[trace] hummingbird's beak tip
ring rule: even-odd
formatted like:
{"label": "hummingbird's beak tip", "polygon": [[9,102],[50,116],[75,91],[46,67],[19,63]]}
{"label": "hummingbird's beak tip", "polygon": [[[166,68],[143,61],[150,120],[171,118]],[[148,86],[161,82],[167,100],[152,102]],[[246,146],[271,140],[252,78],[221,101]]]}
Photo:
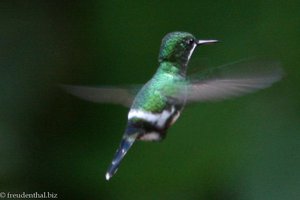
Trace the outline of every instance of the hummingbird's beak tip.
{"label": "hummingbird's beak tip", "polygon": [[216,43],[220,41],[216,40],[198,40],[197,43],[197,45],[201,45],[205,44]]}

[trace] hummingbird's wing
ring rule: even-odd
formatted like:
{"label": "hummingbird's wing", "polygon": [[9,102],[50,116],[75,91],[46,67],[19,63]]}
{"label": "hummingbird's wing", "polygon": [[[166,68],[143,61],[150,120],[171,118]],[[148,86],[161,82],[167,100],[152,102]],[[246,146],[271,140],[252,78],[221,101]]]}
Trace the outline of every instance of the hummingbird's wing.
{"label": "hummingbird's wing", "polygon": [[99,103],[105,103],[118,104],[122,105],[126,107],[130,107],[133,101],[135,96],[139,89],[139,86],[135,85],[136,86],[120,87],[91,87],[83,86],[65,85],[61,85],[62,88],[69,93],[75,96],[88,101]]}
{"label": "hummingbird's wing", "polygon": [[217,101],[239,96],[256,91],[257,90],[269,87],[274,83],[282,78],[283,72],[279,62],[266,60],[254,61],[241,61],[229,64],[212,69],[203,74],[199,75],[194,75],[189,79],[189,83],[187,86],[186,93],[187,103],[205,101]]}

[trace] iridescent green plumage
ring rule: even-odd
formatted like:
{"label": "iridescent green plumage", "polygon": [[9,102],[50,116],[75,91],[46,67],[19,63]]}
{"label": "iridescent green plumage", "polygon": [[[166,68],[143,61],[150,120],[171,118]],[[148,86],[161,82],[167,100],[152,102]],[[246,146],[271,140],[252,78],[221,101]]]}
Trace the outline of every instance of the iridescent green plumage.
{"label": "iridescent green plumage", "polygon": [[185,81],[185,77],[179,74],[179,70],[170,63],[163,62],[160,66],[153,78],[144,86],[135,99],[132,106],[133,109],[141,109],[147,111],[156,113],[160,113],[166,106],[168,99],[168,97],[172,97],[178,93],[178,85],[184,81]]}
{"label": "iridescent green plumage", "polygon": [[[141,109],[145,111],[157,113],[161,113],[167,106],[169,99],[176,96],[182,88],[183,84],[185,80],[186,68],[191,54],[197,44],[195,37],[192,34],[184,32],[175,32],[168,34],[163,38],[159,54],[159,67],[157,71],[153,77],[141,90],[136,97],[131,108],[136,109]],[[177,102],[178,104],[182,104],[185,102],[181,100],[181,102]]]}
{"label": "iridescent green plumage", "polygon": [[[197,42],[195,37],[192,34],[184,32],[173,32],[168,34],[163,38],[162,43],[160,50],[159,57],[159,62],[164,62],[164,61],[173,63],[176,67],[180,68],[186,65],[190,57],[190,55],[195,47],[196,42]],[[182,69],[183,72],[187,69]]]}

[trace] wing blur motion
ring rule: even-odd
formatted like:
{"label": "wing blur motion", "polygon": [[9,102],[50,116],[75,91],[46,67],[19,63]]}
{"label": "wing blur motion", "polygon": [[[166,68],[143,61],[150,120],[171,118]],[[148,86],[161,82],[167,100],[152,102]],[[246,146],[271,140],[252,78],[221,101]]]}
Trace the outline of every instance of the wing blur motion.
{"label": "wing blur motion", "polygon": [[273,61],[260,60],[258,61],[244,61],[222,66],[209,71],[201,75],[195,75],[191,78],[187,87],[187,94],[185,95],[188,103],[192,102],[211,101],[215,101],[222,100],[243,95],[249,93],[265,88],[270,87],[274,83],[280,80],[283,75],[283,71],[281,67],[279,62]]}
{"label": "wing blur motion", "polygon": [[[205,72],[195,74],[188,78],[188,81],[177,87],[181,88],[175,98],[186,99],[187,103],[211,101],[219,101],[239,96],[250,93],[269,87],[274,83],[280,80],[284,73],[279,62],[270,60],[247,60],[232,63],[211,69]],[[122,105],[126,107],[130,107],[136,94],[141,87],[140,85],[135,85],[120,87],[94,87],[65,85],[60,85],[64,90],[73,95],[85,100],[98,103],[106,103]]]}
{"label": "wing blur motion", "polygon": [[99,103],[106,103],[117,104],[122,105],[126,107],[130,107],[133,101],[137,88],[133,86],[129,87],[93,87],[81,86],[65,85],[61,85],[62,88],[69,93],[75,96],[88,101]]}

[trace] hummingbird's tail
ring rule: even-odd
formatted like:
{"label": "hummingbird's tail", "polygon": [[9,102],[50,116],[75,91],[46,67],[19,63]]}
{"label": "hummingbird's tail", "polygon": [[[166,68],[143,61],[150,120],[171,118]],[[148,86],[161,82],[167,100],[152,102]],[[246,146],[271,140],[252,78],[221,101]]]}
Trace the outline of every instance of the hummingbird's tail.
{"label": "hummingbird's tail", "polygon": [[120,163],[124,157],[127,152],[133,144],[136,138],[136,136],[125,136],[122,140],[119,147],[116,152],[112,162],[110,166],[107,171],[106,176],[106,180],[109,180],[116,172],[117,171],[120,164]]}

